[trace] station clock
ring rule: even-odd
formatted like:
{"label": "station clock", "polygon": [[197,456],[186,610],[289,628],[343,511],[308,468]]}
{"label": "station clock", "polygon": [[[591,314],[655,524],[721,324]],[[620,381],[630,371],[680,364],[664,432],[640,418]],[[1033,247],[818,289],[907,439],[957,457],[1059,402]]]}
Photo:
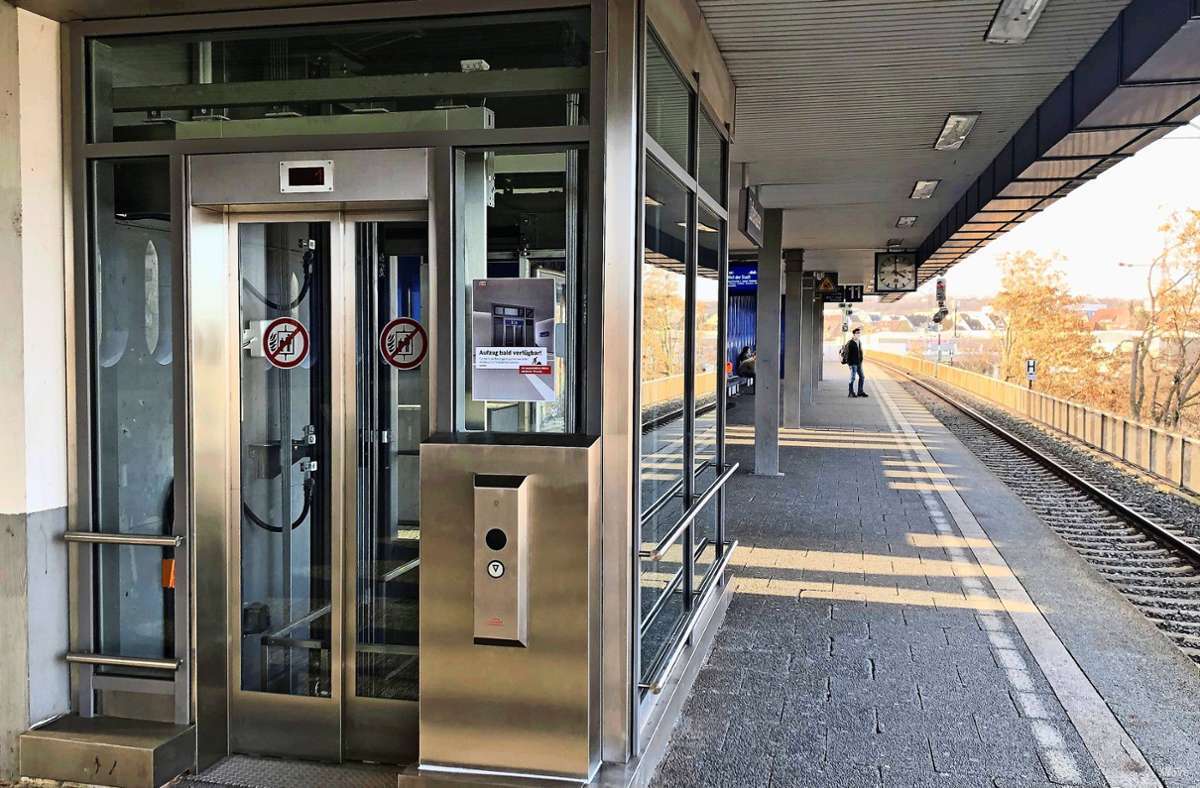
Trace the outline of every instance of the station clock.
{"label": "station clock", "polygon": [[877,252],[875,256],[875,293],[914,292],[917,288],[917,258],[915,252]]}

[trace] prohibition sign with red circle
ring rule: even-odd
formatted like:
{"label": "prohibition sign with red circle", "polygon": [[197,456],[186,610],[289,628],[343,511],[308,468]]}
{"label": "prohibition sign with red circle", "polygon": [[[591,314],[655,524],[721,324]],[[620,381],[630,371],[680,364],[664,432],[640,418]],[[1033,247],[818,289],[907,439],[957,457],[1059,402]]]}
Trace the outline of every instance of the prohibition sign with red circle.
{"label": "prohibition sign with red circle", "polygon": [[308,356],[310,348],[310,339],[307,329],[296,319],[289,317],[279,317],[269,323],[262,335],[262,348],[265,357],[270,364],[281,369],[291,369],[301,365]]}
{"label": "prohibition sign with red circle", "polygon": [[426,331],[418,321],[407,317],[392,318],[380,332],[379,348],[385,362],[398,369],[411,370],[420,366],[427,354],[428,342]]}

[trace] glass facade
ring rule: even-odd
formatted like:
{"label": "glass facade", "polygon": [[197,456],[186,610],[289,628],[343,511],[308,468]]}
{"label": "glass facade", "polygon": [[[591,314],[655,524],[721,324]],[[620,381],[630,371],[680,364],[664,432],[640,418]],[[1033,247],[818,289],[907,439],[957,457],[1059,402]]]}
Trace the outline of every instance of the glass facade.
{"label": "glass facade", "polygon": [[693,94],[652,34],[647,41],[646,55],[645,126],[646,133],[656,142],[682,167],[688,168],[691,157],[691,138]]}
{"label": "glass facade", "polygon": [[580,386],[586,270],[583,253],[585,248],[587,152],[575,149],[511,148],[500,151],[460,150],[455,163],[455,221],[454,310],[460,321],[456,334],[456,429],[470,431],[562,433],[580,429]]}
{"label": "glass facade", "polygon": [[721,527],[722,492],[713,488],[722,476],[722,407],[725,378],[720,349],[727,235],[724,211],[728,145],[719,130],[699,108],[697,98],[655,36],[650,35],[646,46],[645,134],[642,259],[639,268],[640,347],[639,400],[639,524],[640,661],[636,669],[644,692],[654,688],[687,628],[687,622],[712,585],[713,571],[723,554]]}
{"label": "glass facade", "polygon": [[724,138],[716,125],[706,112],[701,112],[697,126],[697,178],[700,188],[716,200],[721,207],[727,206],[727,150]]}
{"label": "glass facade", "polygon": [[[91,171],[91,337],[93,475],[93,530],[126,534],[163,535],[172,533],[174,512],[175,391],[172,289],[170,174],[166,157],[96,162]],[[94,549],[100,602],[97,608],[99,645],[108,653],[154,658],[173,657],[172,594],[162,571],[174,550],[137,545],[110,545]]]}
{"label": "glass facade", "polygon": [[695,443],[694,466],[696,494],[703,494],[718,477],[717,414],[720,393],[724,380],[719,344],[721,264],[725,241],[725,223],[708,209],[700,207],[697,228],[698,253],[696,265],[694,322],[695,350],[694,354],[695,372],[694,427]]}
{"label": "glass facade", "polygon": [[521,13],[393,20],[164,35],[111,37],[90,40],[88,48],[91,106],[91,141],[100,142],[456,129],[577,125],[586,113],[590,43],[586,8]]}

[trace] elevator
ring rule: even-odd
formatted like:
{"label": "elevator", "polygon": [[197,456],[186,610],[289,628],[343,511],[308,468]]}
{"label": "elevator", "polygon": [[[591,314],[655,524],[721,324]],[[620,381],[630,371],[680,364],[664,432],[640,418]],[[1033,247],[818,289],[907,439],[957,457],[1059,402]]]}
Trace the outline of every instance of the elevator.
{"label": "elevator", "polygon": [[432,312],[429,195],[425,150],[192,156],[188,176],[191,317],[194,501],[197,739],[200,763],[234,753],[322,760],[411,761],[417,752],[419,554],[419,444],[430,434],[431,360],[403,354],[383,334],[397,320],[412,328],[403,343],[429,345]]}

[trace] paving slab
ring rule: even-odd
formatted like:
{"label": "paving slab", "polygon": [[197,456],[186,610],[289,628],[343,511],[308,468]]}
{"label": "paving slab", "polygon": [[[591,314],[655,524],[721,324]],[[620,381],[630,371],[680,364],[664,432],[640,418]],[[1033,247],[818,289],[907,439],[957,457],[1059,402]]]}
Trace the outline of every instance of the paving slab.
{"label": "paving slab", "polygon": [[[1137,639],[1157,635],[1154,653],[1166,640],[1064,545],[1029,511],[896,381],[877,370],[868,383],[885,395],[862,400],[845,398],[833,367],[799,429],[781,429],[780,478],[753,477],[753,398],[743,396],[729,413],[730,458],[744,467],[728,486],[728,529],[743,546],[734,560],[736,595],[653,785],[900,786],[1200,785],[1200,769],[1191,769],[1200,746],[1200,729],[1167,731],[1159,722],[1175,710],[1191,725],[1200,720],[1200,683],[1174,676],[1162,698],[1168,710],[1149,713],[1144,706],[1158,699],[1152,684],[1182,664],[1164,652],[1135,662],[1159,670],[1147,680],[1115,675],[1113,664],[1131,651]],[[1100,690],[1117,730],[1127,731],[1154,773],[1110,783],[1029,646],[1012,615],[1042,617],[1083,669]],[[1014,579],[1027,588],[1030,610],[1024,612],[1002,593]],[[991,537],[997,563],[982,565],[974,543]],[[966,538],[956,519],[973,514],[985,534]],[[1101,640],[1121,628],[1120,648],[1106,658]],[[737,694],[716,694],[712,687],[733,685]],[[714,730],[698,735],[695,716]]]}

